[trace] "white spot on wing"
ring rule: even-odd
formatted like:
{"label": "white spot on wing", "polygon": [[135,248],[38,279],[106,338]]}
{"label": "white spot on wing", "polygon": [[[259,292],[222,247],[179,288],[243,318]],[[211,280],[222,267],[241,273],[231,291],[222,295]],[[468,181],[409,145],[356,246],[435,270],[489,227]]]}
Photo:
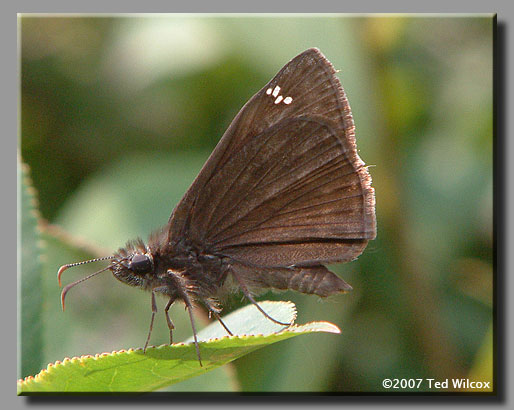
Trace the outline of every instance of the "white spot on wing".
{"label": "white spot on wing", "polygon": [[280,93],[281,87],[277,85],[273,88],[271,88],[271,87],[266,90],[266,94],[271,96],[275,99],[273,103],[277,105],[282,102],[287,105],[289,105],[293,100],[293,98],[289,96],[284,97],[283,95],[279,95]]}

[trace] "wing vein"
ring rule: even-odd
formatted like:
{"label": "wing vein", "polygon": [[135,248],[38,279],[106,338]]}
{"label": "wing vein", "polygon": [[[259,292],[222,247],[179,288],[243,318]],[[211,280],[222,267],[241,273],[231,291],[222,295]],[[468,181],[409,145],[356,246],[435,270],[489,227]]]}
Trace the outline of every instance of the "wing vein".
{"label": "wing vein", "polygon": [[[274,217],[273,216],[263,220],[253,227],[246,230],[225,238],[219,240],[212,243],[212,245],[217,245],[223,242],[253,231],[260,226]],[[308,194],[314,190],[330,183],[333,180],[330,180],[321,185],[301,194],[285,204],[276,211],[278,212],[282,210],[289,205],[300,198]],[[361,193],[356,196],[363,195]],[[349,173],[344,176],[351,174]]]}
{"label": "wing vein", "polygon": [[[296,184],[292,184],[283,188],[283,189],[278,191],[273,195],[266,199],[233,222],[216,233],[216,236],[218,236],[232,227],[247,216],[253,211],[264,204],[273,200],[286,192],[290,192],[298,188],[296,187],[305,181],[297,181]],[[310,176],[315,178],[312,180],[314,181],[324,175],[324,174],[321,175],[317,174],[313,171]],[[314,170],[319,172],[323,172],[322,167],[328,164],[328,162]],[[337,145],[335,143],[326,150],[319,155],[329,151]],[[341,176],[342,177],[352,174],[352,172],[347,173]],[[291,201],[291,204],[295,200],[301,196],[299,196]],[[211,244],[217,244],[220,241],[216,241]],[[316,158],[311,158],[309,162],[315,159]],[[325,183],[333,182],[330,180]],[[290,203],[287,203],[283,206],[286,206]],[[311,190],[306,193],[313,192]],[[262,189],[269,184],[266,184]],[[283,207],[277,210],[280,211]],[[334,171],[338,169],[337,167]],[[288,173],[293,172],[289,171]],[[320,187],[324,185],[318,186]],[[261,222],[265,222],[265,220]]]}

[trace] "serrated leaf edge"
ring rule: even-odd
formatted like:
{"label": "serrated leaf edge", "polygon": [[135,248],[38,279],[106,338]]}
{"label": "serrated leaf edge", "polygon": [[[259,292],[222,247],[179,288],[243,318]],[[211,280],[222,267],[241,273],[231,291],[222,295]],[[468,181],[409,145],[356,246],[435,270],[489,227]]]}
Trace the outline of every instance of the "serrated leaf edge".
{"label": "serrated leaf edge", "polygon": [[[301,325],[293,325],[278,332],[269,334],[235,335],[232,336],[228,335],[199,342],[201,344],[206,344],[227,339],[235,339],[246,340],[254,338],[276,336],[287,333],[304,333],[320,332],[340,334],[341,330],[335,325],[327,321],[317,321],[308,323]],[[144,350],[142,348],[130,348],[116,351],[100,353],[93,355],[85,355],[78,357],[76,356],[71,358],[65,357],[62,361],[58,360],[56,362],[48,364],[46,369],[44,369],[34,376],[28,376],[23,379],[18,379],[18,385],[23,385],[32,381],[37,382],[56,367],[72,364],[79,362],[83,362],[88,359],[98,360],[103,357],[108,357],[120,354],[131,353]],[[158,346],[151,346],[146,349],[153,349],[172,348],[176,346],[183,346],[192,345],[195,343],[189,343],[179,342],[171,345],[167,344],[163,344]],[[324,327],[317,328],[313,327],[305,330],[305,326],[319,325]]]}

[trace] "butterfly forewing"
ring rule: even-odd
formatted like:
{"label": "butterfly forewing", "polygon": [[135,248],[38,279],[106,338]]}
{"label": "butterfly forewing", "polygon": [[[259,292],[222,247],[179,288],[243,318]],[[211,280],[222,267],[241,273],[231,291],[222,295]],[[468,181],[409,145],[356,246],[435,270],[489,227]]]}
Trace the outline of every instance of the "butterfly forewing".
{"label": "butterfly forewing", "polygon": [[184,237],[211,250],[243,261],[252,260],[263,266],[287,266],[352,260],[360,254],[369,239],[375,238],[374,194],[368,172],[356,152],[353,121],[348,103],[332,66],[317,49],[310,49],[293,59],[260,91],[240,111],[170,219],[170,238],[172,242]]}
{"label": "butterfly forewing", "polygon": [[[275,241],[299,241],[317,238],[353,238],[357,235],[362,235],[362,191],[359,177],[343,153],[339,140],[322,120],[301,117],[290,120],[285,120],[256,137],[245,146],[244,154],[236,155],[211,179],[207,190],[215,190],[219,193],[208,202],[203,198],[199,198],[199,205],[206,209],[201,222],[206,227],[205,242],[219,250],[228,246]],[[231,169],[239,169],[238,175],[230,175]]]}

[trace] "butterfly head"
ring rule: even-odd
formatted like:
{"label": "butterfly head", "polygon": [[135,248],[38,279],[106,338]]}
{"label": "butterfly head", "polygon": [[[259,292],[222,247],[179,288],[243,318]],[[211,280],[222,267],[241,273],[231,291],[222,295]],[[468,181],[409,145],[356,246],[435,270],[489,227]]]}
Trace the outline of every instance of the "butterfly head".
{"label": "butterfly head", "polygon": [[76,266],[99,261],[110,260],[110,264],[102,269],[72,283],[65,286],[61,294],[61,300],[64,311],[64,303],[66,294],[72,287],[105,271],[110,270],[116,279],[131,286],[141,287],[145,289],[152,286],[152,278],[155,278],[155,271],[154,258],[150,250],[141,239],[128,242],[124,248],[120,248],[113,256],[103,257],[81,262],[64,265],[58,271],[58,277],[59,285],[61,285],[61,275],[68,268]]}
{"label": "butterfly head", "polygon": [[131,286],[143,287],[144,289],[154,275],[155,271],[154,258],[150,249],[146,246],[142,240],[139,239],[129,242],[124,248],[121,248],[116,252],[109,268],[112,272],[116,279]]}

